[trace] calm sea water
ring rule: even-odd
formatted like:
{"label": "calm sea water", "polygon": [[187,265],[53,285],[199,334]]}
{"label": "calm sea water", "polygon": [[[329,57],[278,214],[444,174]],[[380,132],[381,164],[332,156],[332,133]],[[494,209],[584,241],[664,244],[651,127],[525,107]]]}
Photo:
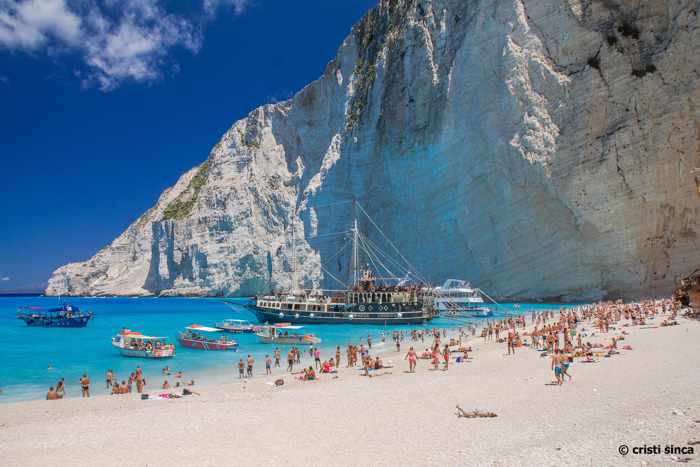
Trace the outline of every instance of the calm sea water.
{"label": "calm sea water", "polygon": [[[112,369],[121,381],[138,365],[143,368],[151,391],[163,381],[162,368],[167,364],[172,371],[182,370],[187,379],[194,378],[199,382],[220,382],[233,380],[239,358],[252,354],[256,359],[257,372],[264,370],[264,355],[273,353],[274,346],[259,343],[255,334],[230,335],[241,345],[238,352],[199,351],[178,346],[176,338],[179,331],[193,323],[213,326],[216,322],[228,318],[245,319],[256,323],[255,317],[242,306],[244,299],[236,300],[237,305],[229,306],[219,299],[149,298],[71,298],[66,301],[85,310],[93,311],[95,315],[86,328],[69,329],[28,327],[16,317],[17,308],[28,304],[48,308],[60,305],[58,298],[36,297],[0,297],[0,378],[0,402],[45,398],[46,390],[61,377],[66,378],[68,398],[79,395],[78,380],[86,372],[93,382],[93,394],[106,393],[104,376],[107,369]],[[174,359],[156,361],[123,357],[111,345],[111,338],[122,328],[128,328],[145,334],[168,337],[177,347]],[[420,326],[320,325],[305,326],[305,331],[314,333],[323,340],[321,346],[323,358],[330,357],[335,346],[359,341],[372,334],[375,348],[389,347],[390,343],[380,344],[380,334],[382,330],[388,337],[393,330],[409,330]],[[509,304],[500,306],[494,317],[560,307],[558,305]],[[479,325],[485,318],[458,321],[439,317],[423,327],[459,327],[470,321]],[[282,347],[283,359],[286,352]]]}

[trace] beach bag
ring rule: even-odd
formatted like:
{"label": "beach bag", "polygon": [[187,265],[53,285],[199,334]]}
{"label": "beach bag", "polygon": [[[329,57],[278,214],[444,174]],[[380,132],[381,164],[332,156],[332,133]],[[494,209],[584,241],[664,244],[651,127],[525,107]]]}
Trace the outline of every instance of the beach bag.
{"label": "beach bag", "polygon": [[149,398],[149,394],[145,393],[143,394],[141,394],[141,400],[148,400]]}
{"label": "beach bag", "polygon": [[283,386],[284,384],[284,379],[280,378],[276,380],[275,380],[274,384],[276,385],[274,386]]}

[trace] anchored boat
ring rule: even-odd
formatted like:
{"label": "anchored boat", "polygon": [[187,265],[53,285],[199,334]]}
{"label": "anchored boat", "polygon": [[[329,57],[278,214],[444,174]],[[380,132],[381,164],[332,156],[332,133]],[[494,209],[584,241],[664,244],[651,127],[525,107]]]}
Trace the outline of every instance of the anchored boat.
{"label": "anchored boat", "polygon": [[249,322],[244,320],[232,319],[226,319],[221,322],[216,324],[216,327],[226,332],[233,333],[252,333],[256,331],[258,327]]}
{"label": "anchored boat", "polygon": [[295,326],[288,323],[281,323],[274,325],[268,325],[261,327],[256,334],[262,343],[284,345],[316,345],[322,343],[321,339],[312,334],[296,333],[289,331],[301,330],[303,326]]}
{"label": "anchored boat", "polygon": [[238,344],[225,336],[218,337],[218,338],[212,336],[223,331],[218,328],[208,327],[196,324],[192,324],[177,336],[181,345],[190,348],[204,350],[237,350]]}
{"label": "anchored boat", "polygon": [[72,328],[85,327],[89,321],[93,316],[93,312],[83,312],[77,307],[65,303],[63,306],[46,310],[39,307],[28,306],[20,308],[16,318],[23,320],[28,326],[49,327],[70,327]]}
{"label": "anchored boat", "polygon": [[132,331],[124,328],[121,332],[112,338],[112,345],[119,350],[120,354],[127,357],[148,358],[158,359],[165,358],[170,358],[174,356],[175,346],[167,342],[167,338],[163,337],[146,336],[138,332]]}
{"label": "anchored boat", "polygon": [[[252,304],[246,305],[260,322],[274,323],[287,322],[298,324],[374,324],[381,325],[404,324],[420,324],[429,321],[437,314],[433,306],[430,289],[376,224],[358,204],[354,203],[399,255],[399,261],[381,250],[378,245],[360,232],[356,218],[351,230],[339,234],[351,234],[351,238],[340,248],[339,253],[352,242],[352,248],[350,288],[321,265],[324,272],[344,287],[339,290],[302,290],[295,288],[287,293],[255,297]],[[370,263],[379,271],[383,273],[383,277],[376,277]],[[360,254],[367,260],[366,267],[361,267]],[[293,245],[292,250],[292,264],[296,264]],[[294,268],[292,274],[292,284],[296,284]],[[294,243],[294,231],[292,231],[292,243]]]}
{"label": "anchored boat", "polygon": [[447,279],[444,284],[440,287],[435,288],[433,292],[434,296],[433,301],[434,307],[438,313],[450,316],[471,317],[487,317],[493,314],[492,310],[486,305],[479,289],[472,288],[468,282],[462,280],[452,279]]}

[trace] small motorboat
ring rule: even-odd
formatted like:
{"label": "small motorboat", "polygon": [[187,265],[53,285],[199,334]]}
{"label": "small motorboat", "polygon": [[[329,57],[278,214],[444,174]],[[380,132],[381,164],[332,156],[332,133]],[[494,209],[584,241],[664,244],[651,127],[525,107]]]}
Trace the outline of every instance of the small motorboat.
{"label": "small motorboat", "polygon": [[321,343],[321,339],[312,334],[295,333],[290,331],[300,330],[304,326],[295,326],[288,323],[278,323],[278,324],[262,326],[256,334],[262,343],[275,344],[302,345],[316,345]]}
{"label": "small motorboat", "polygon": [[226,332],[233,333],[252,333],[256,331],[258,327],[247,321],[235,319],[226,319],[221,322],[216,324],[216,327],[221,329]]}
{"label": "small motorboat", "polygon": [[167,342],[167,338],[163,337],[146,336],[138,332],[132,331],[124,328],[121,332],[112,338],[112,345],[119,350],[120,354],[127,357],[148,358],[158,359],[165,358],[170,358],[174,356],[175,346]]}
{"label": "small motorboat", "polygon": [[16,318],[23,320],[28,326],[45,327],[68,327],[72,328],[85,327],[89,321],[93,316],[93,312],[82,312],[78,307],[68,304],[64,304],[63,306],[46,310],[39,307],[28,306],[20,308]]}
{"label": "small motorboat", "polygon": [[219,338],[211,337],[216,333],[221,333],[223,329],[209,327],[196,324],[192,324],[177,336],[181,345],[190,348],[204,350],[237,350],[238,344],[225,336],[217,337]]}

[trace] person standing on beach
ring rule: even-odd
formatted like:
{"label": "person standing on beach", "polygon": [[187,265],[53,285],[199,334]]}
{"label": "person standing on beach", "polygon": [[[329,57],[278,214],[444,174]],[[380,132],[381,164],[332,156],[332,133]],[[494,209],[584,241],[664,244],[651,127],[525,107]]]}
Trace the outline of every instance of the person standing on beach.
{"label": "person standing on beach", "polygon": [[321,360],[320,351],[317,346],[314,350],[314,356],[315,366],[318,370],[321,366]]}
{"label": "person standing on beach", "polygon": [[254,358],[249,354],[248,353],[247,362],[247,376],[249,377],[253,377],[253,370]]}
{"label": "person standing on beach", "polygon": [[415,352],[413,347],[410,347],[408,352],[405,357],[405,359],[407,359],[409,363],[409,373],[415,373],[415,370],[417,361],[417,357],[416,352]]}
{"label": "person standing on beach", "polygon": [[295,362],[295,356],[293,348],[288,352],[287,358],[288,364],[287,371],[292,372],[293,370],[293,366]]}
{"label": "person standing on beach", "polygon": [[371,335],[368,335],[367,340],[368,348],[371,349],[372,347],[372,340]]}
{"label": "person standing on beach", "polygon": [[438,347],[434,346],[432,350],[432,358],[433,370],[438,370],[439,360],[439,352]]}
{"label": "person standing on beach", "polygon": [[113,371],[110,369],[109,368],[106,374],[106,388],[109,389],[112,387],[113,381]]}
{"label": "person standing on beach", "polygon": [[555,384],[561,385],[563,381],[562,373],[560,349],[556,349],[554,354],[551,359],[551,368],[554,372],[555,378]]}
{"label": "person standing on beach", "polygon": [[145,380],[143,376],[142,371],[140,367],[137,367],[135,373],[135,378],[137,390],[137,393],[142,393],[145,384]]}
{"label": "person standing on beach", "polygon": [[515,330],[512,326],[508,329],[507,338],[507,349],[508,355],[515,355]]}
{"label": "person standing on beach", "polygon": [[280,363],[281,353],[279,349],[280,348],[275,348],[274,354],[275,360],[275,368],[279,368],[280,367]]}
{"label": "person standing on beach", "polygon": [[90,397],[89,389],[90,383],[90,381],[86,374],[83,374],[82,378],[80,379],[80,383],[82,391],[82,397]]}
{"label": "person standing on beach", "polygon": [[272,361],[268,354],[267,356],[266,354],[265,366],[266,364],[266,375],[270,375],[271,373],[271,369]]}
{"label": "person standing on beach", "polygon": [[450,356],[450,351],[448,346],[447,343],[444,347],[443,354],[444,366],[443,370],[447,372],[449,364]]}
{"label": "person standing on beach", "polygon": [[341,354],[340,346],[338,346],[336,347],[335,358],[335,367],[338,368],[339,368],[340,364],[340,360]]}
{"label": "person standing on beach", "polygon": [[245,365],[242,358],[240,358],[239,361],[238,365],[239,375],[239,379],[241,379],[245,378],[245,374],[244,369],[245,371]]}
{"label": "person standing on beach", "polygon": [[56,392],[59,398],[63,398],[65,395],[65,383],[64,378],[61,378],[58,382],[56,386]]}

